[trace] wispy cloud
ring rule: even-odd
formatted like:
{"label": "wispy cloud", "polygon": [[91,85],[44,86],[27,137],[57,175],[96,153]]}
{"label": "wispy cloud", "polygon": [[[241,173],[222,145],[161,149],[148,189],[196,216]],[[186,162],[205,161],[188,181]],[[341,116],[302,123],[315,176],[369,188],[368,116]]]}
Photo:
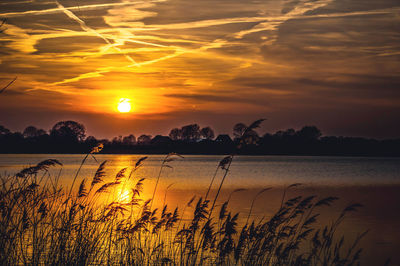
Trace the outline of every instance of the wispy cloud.
{"label": "wispy cloud", "polygon": [[[67,10],[72,11],[76,10],[77,11],[91,10],[102,9],[118,6],[125,6],[134,5],[143,2],[132,1],[134,2],[128,1],[127,2],[117,3],[92,4],[90,5],[80,5],[69,7],[63,7]],[[58,7],[57,8],[53,8],[40,10],[30,10],[19,12],[8,12],[0,13],[0,17],[5,17],[9,18],[25,16],[30,15],[46,15],[64,12],[63,10]],[[20,1],[18,2],[11,2],[14,4],[22,4],[31,3],[35,1]],[[149,0],[149,2],[162,2],[165,0]],[[58,6],[59,4],[56,0],[55,2],[56,2]]]}
{"label": "wispy cloud", "polygon": [[126,54],[114,44],[112,43],[100,33],[90,27],[88,27],[84,21],[77,17],[74,13],[67,9],[57,1],[56,2],[56,3],[59,9],[63,11],[66,15],[77,22],[78,22],[82,29],[88,32],[92,33],[96,36],[100,37],[102,39],[109,45],[114,49],[121,53],[123,55],[136,66],[138,66],[136,62],[133,58]]}

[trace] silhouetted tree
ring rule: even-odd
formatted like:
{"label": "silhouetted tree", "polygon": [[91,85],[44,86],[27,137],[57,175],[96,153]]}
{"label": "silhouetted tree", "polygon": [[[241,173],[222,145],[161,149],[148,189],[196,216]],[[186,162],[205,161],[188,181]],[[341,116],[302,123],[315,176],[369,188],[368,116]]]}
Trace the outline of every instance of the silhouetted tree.
{"label": "silhouetted tree", "polygon": [[125,145],[132,145],[136,144],[136,137],[132,134],[131,134],[128,136],[123,137],[122,142]]}
{"label": "silhouetted tree", "polygon": [[181,130],[182,134],[182,138],[183,140],[192,141],[198,140],[200,136],[200,128],[198,124],[191,124],[189,125],[183,126]]}
{"label": "silhouetted tree", "polygon": [[27,126],[23,132],[23,136],[26,138],[31,138],[36,136],[37,128],[33,126],[28,126],[28,128]]}
{"label": "silhouetted tree", "polygon": [[215,140],[216,143],[227,144],[232,144],[233,142],[230,136],[226,134],[220,134]]}
{"label": "silhouetted tree", "polygon": [[147,135],[143,134],[144,135],[139,136],[137,140],[137,143],[143,145],[145,145],[150,144],[151,140],[151,135]]}
{"label": "silhouetted tree", "polygon": [[280,138],[287,138],[285,139],[295,136],[296,132],[294,129],[290,128],[290,129],[285,130],[287,131],[282,131],[280,130],[275,133],[274,136]]}
{"label": "silhouetted tree", "polygon": [[171,144],[172,142],[171,138],[167,136],[158,135],[156,136],[151,140],[151,144],[154,145],[163,146]]}
{"label": "silhouetted tree", "polygon": [[1,125],[0,126],[0,135],[6,135],[10,134],[10,130]]}
{"label": "silhouetted tree", "polygon": [[180,129],[176,128],[175,128],[171,130],[169,134],[169,136],[171,139],[177,141],[175,140],[180,140],[182,137],[182,131]]}
{"label": "silhouetted tree", "polygon": [[317,127],[313,126],[305,126],[300,130],[296,132],[296,135],[300,138],[304,140],[309,141],[317,140],[321,137],[322,133],[321,132]]}
{"label": "silhouetted tree", "polygon": [[23,132],[23,136],[26,138],[32,138],[41,136],[47,134],[45,133],[47,132],[42,129],[37,129],[36,127],[32,126],[27,126]]}
{"label": "silhouetted tree", "polygon": [[214,139],[215,135],[214,136],[214,131],[209,127],[205,127],[200,130],[200,135],[204,138],[210,140]]}
{"label": "silhouetted tree", "polygon": [[88,147],[92,147],[96,146],[99,142],[94,136],[88,136],[85,140],[85,145],[86,143]]}
{"label": "silhouetted tree", "polygon": [[[247,144],[256,144],[259,140],[260,139],[257,132],[253,129],[248,129],[248,126],[243,123],[237,123],[233,128],[233,130],[234,140],[237,141],[240,139],[246,143]],[[244,135],[245,133],[245,137]]]}
{"label": "silhouetted tree", "polygon": [[36,133],[37,135],[37,137],[45,135],[48,135],[46,131],[42,129],[38,129]]}
{"label": "silhouetted tree", "polygon": [[123,140],[123,138],[121,135],[117,137],[114,137],[112,140],[112,144],[117,145],[118,145],[122,144]]}
{"label": "silhouetted tree", "polygon": [[98,143],[101,143],[105,145],[103,146],[110,145],[111,142],[107,139],[106,138],[104,139],[97,140]]}
{"label": "silhouetted tree", "polygon": [[50,132],[50,136],[61,139],[68,140],[78,141],[80,142],[84,140],[85,136],[85,127],[81,124],[77,122],[73,121],[60,121],[54,125]]}
{"label": "silhouetted tree", "polygon": [[294,136],[296,132],[293,128],[289,128],[291,129],[287,129],[284,133],[284,136]]}
{"label": "silhouetted tree", "polygon": [[234,125],[233,130],[233,134],[235,139],[237,138],[241,138],[247,127],[244,123],[236,123],[238,124]]}
{"label": "silhouetted tree", "polygon": [[243,139],[245,143],[245,144],[249,145],[256,144],[259,142],[260,138],[261,137],[259,137],[257,132],[253,130],[248,130],[250,131],[246,132],[246,137],[245,135]]}

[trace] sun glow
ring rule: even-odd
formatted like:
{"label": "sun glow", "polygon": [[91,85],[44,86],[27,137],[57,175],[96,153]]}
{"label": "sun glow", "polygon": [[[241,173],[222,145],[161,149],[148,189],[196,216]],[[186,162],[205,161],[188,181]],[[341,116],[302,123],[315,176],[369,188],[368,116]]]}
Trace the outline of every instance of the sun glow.
{"label": "sun glow", "polygon": [[125,189],[121,189],[119,192],[118,196],[117,201],[121,203],[128,203],[130,199],[130,194],[129,190]]}
{"label": "sun glow", "polygon": [[130,99],[125,98],[121,98],[118,104],[118,108],[117,106],[118,111],[122,113],[126,113],[131,111],[131,106]]}

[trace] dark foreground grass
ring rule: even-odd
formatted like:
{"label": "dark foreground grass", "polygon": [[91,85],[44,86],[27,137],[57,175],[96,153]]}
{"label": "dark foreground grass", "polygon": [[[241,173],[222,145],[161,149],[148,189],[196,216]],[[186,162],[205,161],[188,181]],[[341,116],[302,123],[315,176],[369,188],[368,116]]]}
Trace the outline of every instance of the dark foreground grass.
{"label": "dark foreground grass", "polygon": [[[253,199],[249,213],[242,217],[243,222],[239,222],[239,214],[229,211],[229,199],[217,205],[218,197],[229,171],[233,156],[228,156],[222,159],[217,168],[216,173],[222,173],[222,178],[214,198],[209,198],[214,176],[205,197],[192,198],[181,211],[176,208],[171,209],[165,201],[161,209],[153,208],[154,196],[163,170],[179,155],[169,153],[162,163],[151,198],[143,199],[142,191],[145,180],[136,178],[135,172],[145,162],[145,156],[127,168],[121,169],[111,182],[103,182],[110,179],[105,176],[106,162],[101,163],[92,179],[83,179],[78,188],[62,189],[58,182],[58,177],[49,175],[47,169],[62,164],[54,159],[46,160],[35,166],[27,168],[13,176],[0,177],[0,265],[96,265],[100,264],[121,265],[205,265],[213,264],[230,265],[350,265],[359,264],[361,251],[358,245],[365,232],[350,241],[341,236],[337,236],[337,229],[347,214],[361,206],[354,204],[346,207],[336,219],[326,226],[318,224],[319,208],[329,207],[337,198],[329,197],[320,199],[315,196],[299,197],[286,199],[286,191],[299,184],[294,184],[286,188],[283,194],[281,205],[274,215],[251,221],[251,214],[256,198],[268,189],[263,189]],[[116,187],[129,189],[129,199],[121,200],[115,191]],[[79,172],[87,156],[75,174],[74,183],[79,177]],[[247,143],[246,130],[243,135],[243,145]],[[192,210],[190,216],[183,216],[188,209]],[[253,123],[249,128],[259,126]]]}
{"label": "dark foreground grass", "polygon": [[[1,177],[0,206],[0,265],[22,264],[31,265],[45,264],[50,265],[127,264],[169,264],[192,265],[202,264],[281,265],[358,265],[361,251],[357,245],[364,234],[346,245],[343,237],[336,236],[335,232],[347,213],[355,210],[359,205],[355,204],[345,208],[338,218],[328,226],[323,226],[317,223],[319,209],[329,205],[338,198],[330,197],[319,199],[315,196],[297,197],[286,200],[284,194],[279,210],[271,217],[250,221],[251,211],[243,218],[247,220],[238,226],[238,214],[228,211],[229,199],[216,209],[217,194],[212,200],[206,198],[192,199],[184,208],[193,208],[192,216],[182,217],[179,209],[169,209],[166,203],[161,210],[151,208],[152,199],[144,200],[140,199],[144,179],[136,180],[128,201],[118,202],[111,192],[114,186],[124,186],[125,182],[142,163],[143,159],[133,167],[129,176],[126,169],[122,169],[111,182],[105,183],[105,163],[102,163],[89,183],[84,179],[77,190],[70,194],[59,186],[57,178],[46,174],[47,169],[60,163],[56,160],[46,160],[33,167],[28,168],[13,176]],[[225,157],[218,166],[226,177],[232,157]],[[168,155],[163,164],[173,159],[173,155]]]}

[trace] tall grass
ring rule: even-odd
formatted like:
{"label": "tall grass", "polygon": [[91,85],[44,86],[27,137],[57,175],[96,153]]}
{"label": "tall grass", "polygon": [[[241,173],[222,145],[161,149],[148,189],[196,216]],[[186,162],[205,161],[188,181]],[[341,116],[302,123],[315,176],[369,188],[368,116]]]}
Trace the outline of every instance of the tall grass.
{"label": "tall grass", "polygon": [[[361,205],[355,204],[346,207],[331,225],[323,226],[317,223],[320,209],[331,205],[338,198],[330,197],[320,199],[315,196],[299,197],[286,199],[286,189],[282,199],[282,204],[274,215],[260,219],[251,219],[251,212],[258,196],[268,189],[262,190],[254,197],[245,223],[240,222],[239,214],[228,210],[231,195],[220,205],[216,205],[225,180],[228,174],[234,155],[223,158],[216,168],[224,171],[214,199],[208,199],[210,187],[205,198],[191,199],[182,212],[169,206],[165,194],[164,203],[160,209],[152,208],[162,170],[177,154],[170,154],[163,160],[152,198],[144,199],[142,194],[145,179],[135,177],[135,171],[145,162],[146,156],[140,159],[130,167],[130,174],[127,168],[122,169],[112,179],[105,174],[106,162],[101,163],[91,180],[82,179],[77,190],[61,188],[58,178],[49,174],[48,167],[59,167],[61,163],[53,159],[46,160],[35,166],[27,168],[15,175],[0,177],[0,265],[22,264],[27,265],[96,265],[100,264],[125,265],[151,265],[155,264],[182,265],[201,265],[206,264],[237,265],[351,265],[359,263],[361,250],[358,245],[365,233],[346,245],[344,237],[337,236],[337,229],[347,214],[357,209]],[[130,188],[129,200],[119,201],[115,192],[118,187]],[[190,216],[185,216],[185,208],[191,208]],[[133,185],[129,185],[128,179],[133,181]],[[240,188],[232,193],[244,190]],[[79,169],[74,179],[78,178]]]}

